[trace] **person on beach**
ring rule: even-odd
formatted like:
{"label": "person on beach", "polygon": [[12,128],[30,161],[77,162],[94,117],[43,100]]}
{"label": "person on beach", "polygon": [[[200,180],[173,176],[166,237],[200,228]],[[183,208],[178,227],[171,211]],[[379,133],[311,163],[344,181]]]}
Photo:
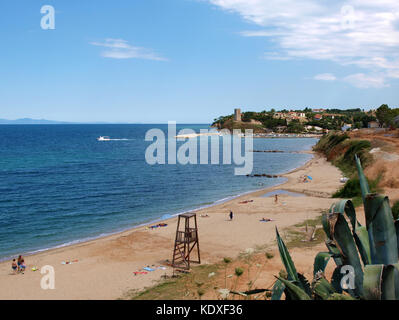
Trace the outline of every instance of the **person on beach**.
{"label": "person on beach", "polygon": [[17,272],[17,268],[18,268],[17,264],[16,259],[13,259],[12,264],[12,269],[15,275]]}
{"label": "person on beach", "polygon": [[20,269],[21,263],[23,259],[21,255],[19,255],[18,258],[17,262],[18,270],[17,270],[19,273]]}
{"label": "person on beach", "polygon": [[275,204],[279,203],[278,202],[278,196],[279,195],[275,194]]}
{"label": "person on beach", "polygon": [[230,221],[233,219],[233,213],[231,210],[229,215]]}
{"label": "person on beach", "polygon": [[21,261],[20,267],[20,271],[23,275],[26,268],[25,262],[23,258]]}

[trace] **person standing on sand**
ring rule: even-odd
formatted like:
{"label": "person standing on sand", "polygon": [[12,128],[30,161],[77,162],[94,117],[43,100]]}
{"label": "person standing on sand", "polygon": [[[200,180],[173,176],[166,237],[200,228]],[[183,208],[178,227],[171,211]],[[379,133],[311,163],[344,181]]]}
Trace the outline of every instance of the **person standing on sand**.
{"label": "person standing on sand", "polygon": [[20,267],[23,259],[21,255],[20,254],[17,261],[18,269],[18,273],[20,271]]}
{"label": "person standing on sand", "polygon": [[26,268],[25,262],[24,259],[21,260],[20,271],[23,275]]}
{"label": "person standing on sand", "polygon": [[275,194],[275,204],[279,203],[278,202],[278,196],[279,195]]}
{"label": "person standing on sand", "polygon": [[17,273],[17,269],[18,267],[16,261],[16,259],[13,259],[12,264],[12,269],[15,275]]}
{"label": "person standing on sand", "polygon": [[230,215],[229,213],[230,221],[233,219],[233,213],[230,209]]}

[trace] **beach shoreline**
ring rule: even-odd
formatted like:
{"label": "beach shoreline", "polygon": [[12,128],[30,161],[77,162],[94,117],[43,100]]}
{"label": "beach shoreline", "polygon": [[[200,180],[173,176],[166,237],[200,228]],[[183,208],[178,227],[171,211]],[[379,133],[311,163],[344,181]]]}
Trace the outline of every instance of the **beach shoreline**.
{"label": "beach shoreline", "polygon": [[[165,265],[168,259],[171,259],[177,218],[177,214],[167,219],[160,219],[153,222],[101,237],[57,248],[53,248],[26,256],[28,271],[23,275],[13,276],[9,275],[10,261],[0,262],[0,282],[4,284],[0,290],[0,299],[116,299],[131,289],[140,290],[157,282],[163,274],[170,274],[171,268],[157,270],[142,276],[134,276],[132,272],[140,270],[145,266]],[[204,208],[191,210],[188,212],[197,212],[201,247],[201,257],[204,263],[213,263],[225,255],[236,256],[247,247],[270,242],[273,236],[249,235],[248,230],[260,228],[258,218],[263,217],[263,208],[273,206],[273,198],[262,198],[262,195],[279,189],[306,194],[304,199],[292,199],[288,196],[281,195],[280,198],[299,206],[307,202],[307,197],[312,197],[325,204],[321,208],[328,208],[332,199],[327,197],[339,187],[340,171],[318,155],[311,152],[314,156],[303,165],[281,175],[288,180],[280,184],[235,196],[225,201],[213,204]],[[29,269],[33,266],[41,267],[45,264],[54,266],[59,286],[54,290],[44,290],[40,288],[40,271],[33,272]],[[278,218],[274,220],[285,222],[279,225],[286,226],[309,217],[311,213],[297,214],[293,220],[283,216],[285,209],[291,209],[291,204],[282,207],[273,207],[269,215]],[[231,225],[226,229],[226,218],[229,210],[233,210],[235,214],[234,222],[242,220],[241,225]],[[14,282],[29,284],[29,289],[22,293],[13,288]],[[306,185],[298,180],[304,173],[313,175],[314,180]],[[149,224],[166,223],[168,227],[149,229]],[[254,220],[249,223],[245,222],[245,216],[254,216]],[[324,178],[323,173],[329,178],[334,177],[334,182]],[[77,261],[71,264],[61,264],[66,261]],[[246,200],[252,200],[248,204],[242,205]],[[201,215],[207,215],[211,218],[202,218]],[[97,288],[92,292],[86,288]],[[268,228],[276,223],[269,223]],[[237,235],[241,235],[241,239],[237,239]]]}
{"label": "beach shoreline", "polygon": [[[100,234],[96,236],[73,240],[55,246],[24,252],[20,252],[23,256],[28,257],[54,250],[65,248],[98,240],[127,232],[133,231],[140,228],[146,228],[152,225],[160,223],[166,223],[181,214],[186,213],[195,212],[225,203],[236,199],[240,197],[250,195],[262,191],[268,192],[268,190],[285,184],[288,181],[283,181],[272,186],[243,192],[239,194],[216,200],[212,203],[207,205],[202,205],[198,207],[176,213],[166,214],[171,217],[165,218],[159,217],[146,222],[139,223],[138,225],[128,227],[124,229]],[[314,152],[310,150],[303,150],[301,151],[296,151],[293,153],[301,153],[312,154],[312,158],[308,160],[302,165],[285,172],[281,173],[275,176],[283,177],[304,168],[306,168],[313,158]],[[12,255],[6,257],[0,258],[0,264],[11,260],[16,257]]]}

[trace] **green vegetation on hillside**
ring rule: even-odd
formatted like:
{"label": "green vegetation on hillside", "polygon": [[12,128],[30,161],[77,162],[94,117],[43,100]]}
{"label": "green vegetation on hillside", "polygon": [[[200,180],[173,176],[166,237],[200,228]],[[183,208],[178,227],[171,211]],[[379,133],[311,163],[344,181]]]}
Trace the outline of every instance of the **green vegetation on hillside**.
{"label": "green vegetation on hillside", "polygon": [[257,132],[264,132],[268,130],[290,133],[301,133],[309,131],[334,130],[340,130],[344,126],[354,129],[368,128],[372,122],[378,121],[376,125],[386,127],[395,126],[399,125],[398,121],[395,122],[395,117],[399,115],[399,108],[394,109],[390,109],[388,105],[384,104],[375,110],[365,111],[359,108],[342,110],[340,109],[314,109],[306,108],[302,110],[288,110],[286,109],[279,111],[272,109],[268,111],[264,110],[260,112],[248,111],[242,113],[241,117],[241,121],[234,121],[234,117],[232,114],[216,118],[212,125],[220,129],[225,128],[230,130],[235,129],[245,130],[247,128],[253,129]]}
{"label": "green vegetation on hillside", "polygon": [[[321,138],[314,148],[314,150],[323,153],[327,158],[330,161],[340,169],[349,179],[342,188],[333,195],[334,198],[343,198],[352,199],[355,206],[361,205],[362,201],[361,196],[360,182],[357,175],[355,155],[357,155],[366,168],[372,162],[372,157],[369,152],[371,145],[368,140],[363,140],[349,139],[348,134],[336,133],[330,133]],[[376,192],[378,183],[381,178],[380,176],[377,180],[367,180],[372,192]]]}
{"label": "green vegetation on hillside", "polygon": [[369,165],[372,159],[372,155],[368,152],[371,148],[371,143],[367,140],[363,140],[349,139],[348,134],[336,133],[330,133],[321,138],[314,148],[314,150],[323,153],[327,158],[331,162],[342,170],[345,175],[351,178],[355,175],[356,169],[355,154],[359,157],[365,167]]}

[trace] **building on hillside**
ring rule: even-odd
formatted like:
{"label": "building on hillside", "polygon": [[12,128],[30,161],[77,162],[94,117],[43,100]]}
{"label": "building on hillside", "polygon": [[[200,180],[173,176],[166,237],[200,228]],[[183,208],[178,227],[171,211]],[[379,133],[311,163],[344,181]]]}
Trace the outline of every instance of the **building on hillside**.
{"label": "building on hillside", "polygon": [[346,131],[352,128],[352,124],[343,124],[345,125],[341,127],[342,132],[343,131]]}
{"label": "building on hillside", "polygon": [[314,120],[322,120],[323,116],[321,114],[317,114],[314,116]]}
{"label": "building on hillside", "polygon": [[326,111],[326,109],[325,109],[319,108],[321,109],[312,109],[313,112],[318,113],[322,113]]}
{"label": "building on hillside", "polygon": [[235,108],[237,109],[234,109],[234,121],[242,121],[241,118],[241,110],[239,108]]}
{"label": "building on hillside", "polygon": [[321,131],[324,129],[322,128],[317,126],[313,126],[309,125],[304,127],[306,128],[305,129],[308,131]]}
{"label": "building on hillside", "polygon": [[292,111],[288,113],[290,117],[292,117],[305,118],[306,116],[304,112],[296,112]]}
{"label": "building on hillside", "polygon": [[369,122],[368,123],[368,128],[378,128],[380,127],[379,122],[375,121],[371,121]]}
{"label": "building on hillside", "polygon": [[276,112],[273,114],[273,118],[278,119],[283,119],[287,120],[287,124],[288,123],[293,120],[297,120],[301,122],[303,122],[307,121],[305,113],[301,112],[297,112],[291,111],[289,112]]}
{"label": "building on hillside", "polygon": [[275,112],[273,115],[273,118],[278,119],[286,119],[288,115],[288,113],[279,112]]}

